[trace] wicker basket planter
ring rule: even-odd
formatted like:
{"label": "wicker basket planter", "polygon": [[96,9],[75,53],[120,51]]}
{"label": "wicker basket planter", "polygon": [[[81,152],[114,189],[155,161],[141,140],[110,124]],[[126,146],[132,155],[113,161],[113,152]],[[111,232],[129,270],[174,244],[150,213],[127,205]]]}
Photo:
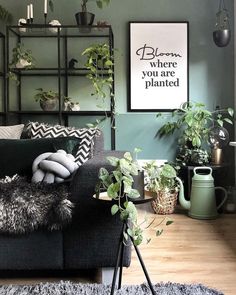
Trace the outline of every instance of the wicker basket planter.
{"label": "wicker basket planter", "polygon": [[179,192],[167,193],[169,192],[160,191],[156,193],[156,197],[155,198],[151,203],[153,209],[156,214],[160,214],[163,215],[168,214],[172,214],[174,211],[177,203],[178,193]]}

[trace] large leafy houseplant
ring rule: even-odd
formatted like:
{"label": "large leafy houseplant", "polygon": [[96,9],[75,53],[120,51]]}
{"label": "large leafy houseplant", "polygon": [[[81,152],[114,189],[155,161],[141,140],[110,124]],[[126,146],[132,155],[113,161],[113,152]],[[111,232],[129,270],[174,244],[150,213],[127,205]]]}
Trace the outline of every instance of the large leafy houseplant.
{"label": "large leafy houseplant", "polygon": [[[208,155],[206,151],[206,147],[208,143],[209,134],[213,126],[223,126],[224,122],[231,124],[233,123],[231,119],[233,117],[234,111],[232,108],[217,110],[213,112],[208,111],[203,103],[191,103],[185,104],[179,109],[175,110],[172,114],[171,120],[166,123],[158,130],[157,134],[161,137],[171,135],[176,131],[179,130],[180,132],[179,140],[178,141],[180,149],[180,158],[177,157],[180,161],[184,163],[190,159],[195,159],[199,165],[208,162]],[[157,117],[161,116],[158,113]],[[198,156],[199,154],[199,163],[198,160]]]}

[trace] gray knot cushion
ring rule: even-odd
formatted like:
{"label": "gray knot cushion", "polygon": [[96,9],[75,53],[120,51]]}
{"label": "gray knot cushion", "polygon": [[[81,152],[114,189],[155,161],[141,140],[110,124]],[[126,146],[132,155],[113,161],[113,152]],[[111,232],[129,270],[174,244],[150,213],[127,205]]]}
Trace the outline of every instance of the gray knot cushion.
{"label": "gray knot cushion", "polygon": [[72,154],[68,154],[63,150],[59,150],[55,153],[49,152],[39,155],[34,161],[32,167],[33,176],[31,181],[34,183],[42,182],[47,183],[59,183],[63,182],[75,172],[79,167],[75,160],[74,156]]}

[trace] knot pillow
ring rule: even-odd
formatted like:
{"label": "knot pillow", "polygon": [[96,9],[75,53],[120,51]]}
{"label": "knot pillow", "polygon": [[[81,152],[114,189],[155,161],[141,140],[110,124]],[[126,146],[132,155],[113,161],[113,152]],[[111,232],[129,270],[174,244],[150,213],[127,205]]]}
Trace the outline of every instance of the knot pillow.
{"label": "knot pillow", "polygon": [[72,154],[68,154],[63,150],[59,150],[55,153],[49,152],[39,155],[34,161],[32,167],[33,176],[31,181],[34,183],[42,182],[51,184],[52,183],[59,183],[63,182],[75,172],[79,167],[75,160],[74,156]]}

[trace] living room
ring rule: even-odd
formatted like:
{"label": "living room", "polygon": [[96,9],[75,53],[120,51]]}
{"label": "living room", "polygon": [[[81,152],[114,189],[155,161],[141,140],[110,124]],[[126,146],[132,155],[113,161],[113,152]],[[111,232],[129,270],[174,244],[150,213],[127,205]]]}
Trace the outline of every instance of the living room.
{"label": "living room", "polygon": [[[141,237],[130,229],[128,237],[137,244],[144,266],[140,262],[134,247],[123,247],[127,241],[122,241],[120,248],[124,250],[123,271],[121,289],[117,290],[116,283],[114,292],[118,294],[215,294],[236,294],[236,234],[235,148],[234,113],[235,105],[234,24],[235,6],[233,0],[147,0],[88,0],[46,0],[28,1],[0,0],[1,37],[0,35],[1,76],[0,127],[19,126],[14,129],[4,129],[8,136],[1,135],[0,150],[2,150],[1,177],[15,175],[23,164],[30,163],[34,173],[32,180],[36,182],[46,176],[41,171],[46,171],[48,181],[71,183],[72,197],[69,204],[65,194],[60,204],[64,217],[73,220],[69,233],[60,233],[56,230],[38,235],[35,220],[43,223],[40,213],[28,223],[28,229],[22,229],[23,220],[11,224],[11,229],[3,230],[7,223],[3,221],[0,248],[1,294],[34,294],[32,290],[14,289],[11,284],[27,286],[41,283],[38,294],[70,294],[110,294],[111,285],[104,290],[74,289],[76,283],[99,283],[112,284],[122,224],[119,217],[130,208],[112,206],[114,217],[110,211],[111,204],[101,200],[94,200],[95,183],[99,178],[106,190],[105,173],[110,173],[110,166],[104,161],[105,155],[110,156],[110,164],[116,167],[123,155],[120,151],[131,152],[123,159],[131,165],[135,159],[150,171],[166,161],[172,167],[164,166],[169,176],[173,172],[178,193],[173,202],[174,212],[159,212],[160,204],[152,202],[147,184],[144,191],[142,176],[138,175],[139,193],[148,198],[145,204],[136,204],[139,215],[137,225],[145,220]],[[195,196],[193,186],[194,182],[193,175],[200,177],[204,188],[202,195],[216,199],[205,216],[194,216],[194,207],[200,211],[209,205],[209,200],[192,202]],[[52,145],[68,150],[62,155],[44,155]],[[7,195],[18,186],[22,190],[29,186],[13,179],[13,184],[6,188]],[[77,193],[81,206],[78,216],[74,218],[72,206],[77,203]],[[191,147],[180,152],[181,140],[191,140]],[[53,222],[45,224],[49,230],[61,227],[60,221]],[[196,166],[208,166],[207,174],[197,173]],[[75,130],[53,128],[56,124],[75,127]],[[42,106],[49,98],[56,98],[55,105]],[[183,114],[191,115],[195,110],[201,117],[186,119]],[[137,191],[129,187],[129,180],[126,188],[134,198]],[[68,156],[79,143],[80,148],[73,157]],[[222,192],[212,193],[213,186],[223,187]],[[32,141],[22,148],[22,144],[29,134]],[[110,193],[117,200],[116,183]],[[136,285],[137,289],[124,289],[123,285]],[[101,167],[108,169],[99,176],[98,172]],[[55,284],[48,289],[45,283],[51,281]],[[77,232],[75,221],[83,227]],[[86,127],[91,129],[86,133],[80,131]],[[45,137],[56,137],[49,143]],[[219,131],[224,134],[218,143]],[[224,202],[224,188],[228,197]],[[17,208],[19,212],[25,212],[23,207]],[[66,136],[66,141],[61,142],[61,136]],[[104,60],[99,64],[98,60],[102,55]],[[222,30],[225,35],[215,35]],[[27,60],[22,65],[22,55]],[[98,128],[102,130],[102,135],[97,133]],[[149,189],[152,191],[149,174]],[[59,281],[63,284],[56,289]],[[213,175],[215,182],[208,175]],[[64,268],[69,271],[60,272]],[[150,287],[153,283],[154,291]]]}

